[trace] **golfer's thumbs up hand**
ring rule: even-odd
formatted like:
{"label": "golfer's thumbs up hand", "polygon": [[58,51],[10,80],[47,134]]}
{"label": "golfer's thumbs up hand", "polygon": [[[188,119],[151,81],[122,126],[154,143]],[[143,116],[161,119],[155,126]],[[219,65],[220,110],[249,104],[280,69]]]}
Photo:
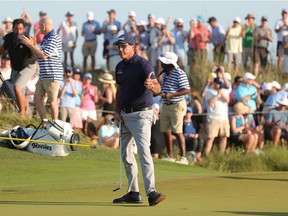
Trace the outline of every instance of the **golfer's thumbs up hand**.
{"label": "golfer's thumbs up hand", "polygon": [[150,90],[151,89],[153,89],[154,85],[154,79],[151,79],[151,76],[153,72],[151,72],[148,76],[144,83],[144,85],[146,88]]}

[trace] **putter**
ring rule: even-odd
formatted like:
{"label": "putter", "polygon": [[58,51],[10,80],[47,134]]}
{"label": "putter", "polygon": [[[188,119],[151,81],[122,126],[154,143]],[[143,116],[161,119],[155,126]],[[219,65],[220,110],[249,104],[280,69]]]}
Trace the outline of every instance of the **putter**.
{"label": "putter", "polygon": [[121,155],[122,157],[121,152],[121,124],[123,123],[119,122],[119,150],[120,154],[119,152],[120,158],[119,156],[120,160],[119,158],[120,172],[120,183],[119,187],[118,187],[114,189],[113,188],[113,192],[115,192],[119,190],[120,188],[121,190],[122,184],[122,159]]}

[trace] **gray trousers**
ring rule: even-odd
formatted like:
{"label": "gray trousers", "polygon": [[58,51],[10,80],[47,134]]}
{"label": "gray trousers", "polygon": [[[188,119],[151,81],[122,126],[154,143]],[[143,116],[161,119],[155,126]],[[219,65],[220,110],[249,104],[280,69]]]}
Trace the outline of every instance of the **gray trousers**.
{"label": "gray trousers", "polygon": [[124,121],[122,125],[121,146],[122,158],[125,168],[126,174],[128,181],[128,191],[139,192],[138,177],[138,169],[137,164],[133,150],[133,138],[134,138],[138,151],[145,188],[146,195],[155,190],[155,183],[154,166],[153,161],[150,150],[151,126],[154,120],[154,115],[152,109],[147,111],[143,111],[130,113],[127,114],[122,112],[121,114]]}

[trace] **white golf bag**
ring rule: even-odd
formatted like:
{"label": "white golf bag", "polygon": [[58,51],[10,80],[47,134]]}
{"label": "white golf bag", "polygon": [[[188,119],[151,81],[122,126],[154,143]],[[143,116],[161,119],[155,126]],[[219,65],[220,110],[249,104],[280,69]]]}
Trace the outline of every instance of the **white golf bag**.
{"label": "white golf bag", "polygon": [[[65,156],[70,155],[66,145],[60,143],[67,143],[76,144],[80,142],[80,138],[78,134],[74,133],[73,129],[69,123],[60,120],[50,121],[46,120],[47,123],[45,127],[40,128],[41,123],[37,129],[34,125],[34,128],[27,127],[25,128],[18,126],[9,131],[2,132],[2,136],[6,134],[9,138],[16,138],[15,140],[10,141],[15,148],[20,149],[26,149],[27,151],[43,155],[54,156]],[[77,147],[71,145],[71,150],[77,150]],[[27,139],[24,141],[17,141],[17,138]],[[53,142],[59,142],[59,144],[55,143],[51,144]],[[36,140],[42,141],[40,142],[34,141]],[[46,144],[45,141],[49,141]]]}

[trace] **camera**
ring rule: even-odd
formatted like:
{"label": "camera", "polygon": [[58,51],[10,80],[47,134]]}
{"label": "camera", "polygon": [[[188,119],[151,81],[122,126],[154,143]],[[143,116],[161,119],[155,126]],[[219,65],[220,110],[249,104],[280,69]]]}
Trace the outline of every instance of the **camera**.
{"label": "camera", "polygon": [[166,25],[162,25],[161,30],[164,30],[166,27]]}
{"label": "camera", "polygon": [[22,39],[24,36],[24,34],[19,34],[17,35],[18,39]]}

